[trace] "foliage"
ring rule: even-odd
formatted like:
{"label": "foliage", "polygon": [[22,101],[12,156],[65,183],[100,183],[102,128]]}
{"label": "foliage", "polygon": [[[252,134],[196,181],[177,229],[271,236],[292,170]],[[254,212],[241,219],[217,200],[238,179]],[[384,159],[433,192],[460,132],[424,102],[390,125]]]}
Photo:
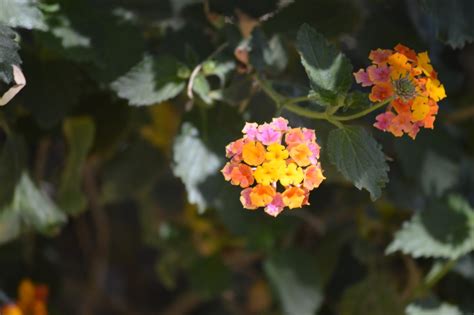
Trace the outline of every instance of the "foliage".
{"label": "foliage", "polygon": [[124,1],[0,0],[0,103],[0,131],[0,313],[34,315],[32,303],[41,302],[41,313],[60,314],[217,314],[308,315],[363,314],[453,315],[474,312],[474,215],[473,68],[473,4],[470,0],[370,1],[346,0],[241,1],[195,0]]}

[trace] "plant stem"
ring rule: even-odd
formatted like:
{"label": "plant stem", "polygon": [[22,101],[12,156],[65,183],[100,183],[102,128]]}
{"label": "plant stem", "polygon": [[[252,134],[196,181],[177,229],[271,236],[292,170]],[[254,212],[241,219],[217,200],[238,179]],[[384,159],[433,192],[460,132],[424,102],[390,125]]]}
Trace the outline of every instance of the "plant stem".
{"label": "plant stem", "polygon": [[366,109],[354,114],[346,116],[338,116],[334,115],[333,118],[336,120],[340,121],[344,121],[356,119],[364,116],[378,109],[391,102],[394,98],[392,97],[385,100],[375,104],[372,106]]}
{"label": "plant stem", "polygon": [[335,125],[341,129],[343,126],[342,122],[359,118],[364,116],[378,109],[391,102],[395,98],[393,97],[389,98],[355,114],[344,116],[338,116],[333,114],[342,106],[340,104],[333,109],[329,108],[324,112],[319,112],[304,108],[295,104],[299,103],[309,101],[313,98],[309,96],[303,96],[292,98],[286,98],[272,88],[271,83],[261,78],[257,75],[253,76],[259,84],[263,92],[267,94],[275,103],[277,107],[276,113],[280,114],[283,109],[290,111],[304,117],[315,119],[320,119],[325,120]]}
{"label": "plant stem", "polygon": [[432,276],[427,280],[423,281],[413,292],[412,296],[412,300],[424,295],[431,289],[448,273],[449,273],[456,263],[456,259],[451,259],[447,261],[446,261],[438,271]]}

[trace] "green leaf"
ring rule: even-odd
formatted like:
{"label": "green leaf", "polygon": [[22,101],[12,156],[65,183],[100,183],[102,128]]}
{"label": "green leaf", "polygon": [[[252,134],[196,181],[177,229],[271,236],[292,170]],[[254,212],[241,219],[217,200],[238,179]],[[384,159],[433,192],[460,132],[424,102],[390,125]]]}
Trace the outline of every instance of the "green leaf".
{"label": "green leaf", "polygon": [[0,208],[5,206],[12,201],[16,185],[20,179],[25,162],[26,154],[26,150],[23,139],[15,134],[11,134],[7,138],[2,150],[0,157],[0,181],[1,185],[0,190]]}
{"label": "green leaf", "polygon": [[474,41],[474,21],[471,16],[474,16],[474,3],[469,0],[454,0],[450,1],[438,0],[422,0],[422,3],[425,9],[432,19],[437,37],[448,44],[453,48],[460,48],[464,47],[466,43],[470,43]]}
{"label": "green leaf", "polygon": [[212,103],[212,99],[209,95],[211,91],[211,88],[209,83],[205,76],[203,74],[199,74],[195,77],[192,88],[194,93],[196,93],[206,104],[210,104]]}
{"label": "green leaf", "polygon": [[267,70],[270,72],[277,74],[283,71],[286,67],[288,63],[288,57],[280,36],[274,35],[269,42],[261,28],[255,28],[252,33],[252,35],[249,43],[250,53],[249,55],[251,64],[259,71]]}
{"label": "green leaf", "polygon": [[8,27],[0,23],[0,79],[7,84],[10,84],[13,80],[13,70],[12,65],[20,65],[22,62],[18,53],[19,48],[19,44],[15,41],[16,33]]}
{"label": "green leaf", "polygon": [[23,229],[32,229],[45,234],[49,234],[54,233],[59,225],[66,222],[66,217],[58,207],[52,202],[48,196],[39,189],[34,184],[27,173],[23,173],[15,189],[14,195],[11,204],[3,209],[0,215],[0,244],[11,240],[15,238],[21,233]]}
{"label": "green leaf", "polygon": [[388,177],[387,173],[389,169],[380,145],[375,140],[365,129],[361,127],[351,126],[332,130],[329,135],[327,148],[330,160],[344,176],[345,178],[349,180],[359,189],[365,188],[369,192],[373,201],[377,199],[381,196],[382,189],[388,181]]}
{"label": "green leaf", "polygon": [[427,208],[413,216],[410,221],[404,223],[401,229],[395,235],[394,239],[385,251],[388,254],[400,251],[416,258],[421,257],[432,257],[439,258],[456,259],[474,250],[474,211],[470,206],[468,202],[461,197],[456,195],[451,195],[445,200],[434,200]]}
{"label": "green leaf", "polygon": [[459,172],[458,166],[449,160],[431,151],[429,151],[426,155],[424,163],[420,173],[421,183],[425,194],[437,197],[442,197],[443,193],[454,186],[458,182]]}
{"label": "green leaf", "polygon": [[7,25],[14,28],[18,27],[22,28],[31,29],[47,30],[47,26],[46,26],[42,12],[38,9],[36,0],[0,0],[0,23]]}
{"label": "green leaf", "polygon": [[349,110],[357,109],[359,110],[367,108],[371,106],[372,104],[369,99],[368,94],[360,91],[353,91],[355,92],[348,93],[345,102],[343,109],[346,110],[351,109]]}
{"label": "green leaf", "polygon": [[323,300],[322,282],[318,270],[315,258],[306,253],[296,249],[288,249],[274,255],[264,263],[264,271],[277,292],[285,315],[314,315],[321,305]]}
{"label": "green leaf", "polygon": [[415,304],[411,304],[407,306],[406,311],[406,315],[462,315],[462,313],[457,306],[451,305],[447,303],[441,303],[443,304],[428,306],[423,306]]}
{"label": "green leaf", "polygon": [[366,279],[348,288],[344,293],[341,299],[340,310],[340,315],[404,315],[402,304],[398,299],[397,293],[394,287],[394,281],[382,274],[378,273],[371,273]]}
{"label": "green leaf", "polygon": [[180,135],[176,138],[173,147],[173,173],[182,180],[186,188],[188,195],[188,201],[193,204],[196,204],[200,212],[204,211],[208,205],[205,197],[198,187],[209,177],[218,173],[219,168],[222,166],[222,163],[216,155],[208,149],[199,136],[198,130],[190,123],[187,122],[183,124]]}
{"label": "green leaf", "polygon": [[111,84],[111,88],[116,92],[118,96],[128,100],[130,105],[139,106],[147,106],[162,102],[177,96],[185,88],[185,82],[177,76],[179,65],[175,58],[163,56],[154,61],[150,56],[145,56],[141,62],[130,70],[127,74],[119,78]]}
{"label": "green leaf", "polygon": [[352,83],[352,66],[349,60],[333,46],[328,43],[324,37],[307,24],[303,24],[298,32],[297,39],[297,46],[301,56],[302,63],[310,80],[311,88],[324,99],[336,99],[338,94],[345,94],[349,89]]}
{"label": "green leaf", "polygon": [[87,201],[83,193],[81,188],[82,184],[82,172],[84,163],[88,153],[92,146],[94,138],[95,128],[94,124],[91,118],[87,117],[78,117],[74,118],[66,119],[63,124],[64,133],[69,149],[65,167],[62,173],[61,181],[58,194],[58,204],[66,213],[76,215],[86,208]]}

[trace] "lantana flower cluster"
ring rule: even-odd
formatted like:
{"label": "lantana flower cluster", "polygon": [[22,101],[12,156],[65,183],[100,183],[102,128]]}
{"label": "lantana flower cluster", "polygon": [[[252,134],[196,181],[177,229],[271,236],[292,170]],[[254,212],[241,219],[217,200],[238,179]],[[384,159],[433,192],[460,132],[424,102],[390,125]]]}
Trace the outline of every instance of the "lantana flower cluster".
{"label": "lantana flower cluster", "polygon": [[280,117],[273,119],[271,123],[266,123],[259,125],[255,123],[247,123],[243,129],[243,137],[229,144],[226,148],[226,156],[231,160],[221,169],[225,179],[233,185],[240,186],[242,190],[240,200],[244,208],[251,210],[263,207],[266,213],[275,217],[283,211],[285,207],[292,209],[301,207],[308,204],[309,192],[320,185],[325,178],[319,162],[320,147],[316,142],[316,135],[314,130],[303,128],[290,128],[286,119]]}
{"label": "lantana flower cluster", "polygon": [[0,309],[0,313],[3,315],[48,315],[47,304],[48,292],[48,288],[46,285],[38,284],[33,283],[30,279],[23,279],[19,285],[18,290],[18,300],[14,303],[10,303],[6,305]]}
{"label": "lantana flower cluster", "polygon": [[407,134],[414,139],[421,127],[433,129],[436,115],[438,111],[438,102],[446,97],[445,89],[438,79],[437,74],[430,63],[430,59],[427,52],[418,53],[399,43],[393,50],[387,49],[372,50],[368,56],[372,63],[367,69],[361,69],[354,74],[356,81],[364,87],[372,87],[368,98],[373,102],[380,102],[392,99],[385,113],[379,114],[376,118],[375,127],[383,131],[390,132],[397,137]]}

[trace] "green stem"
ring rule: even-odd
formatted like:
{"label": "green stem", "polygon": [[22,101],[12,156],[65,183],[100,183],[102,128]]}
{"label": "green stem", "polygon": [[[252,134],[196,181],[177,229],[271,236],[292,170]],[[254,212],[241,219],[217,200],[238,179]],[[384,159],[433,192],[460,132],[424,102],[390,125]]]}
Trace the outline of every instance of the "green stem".
{"label": "green stem", "polygon": [[413,292],[412,297],[412,299],[415,299],[426,294],[428,292],[447,274],[448,274],[455,265],[456,264],[456,260],[455,259],[451,259],[451,260],[446,261],[440,269],[432,276],[427,280],[423,281]]}
{"label": "green stem", "polygon": [[334,120],[342,121],[346,121],[356,119],[364,116],[378,109],[391,102],[394,98],[392,97],[388,99],[375,104],[372,106],[366,109],[354,114],[346,116],[335,116],[337,115],[332,116]]}
{"label": "green stem", "polygon": [[313,98],[309,96],[303,96],[292,98],[286,98],[272,88],[271,83],[261,78],[255,73],[254,78],[259,84],[263,92],[267,94],[275,103],[277,107],[276,113],[280,114],[283,109],[290,111],[304,117],[315,119],[320,119],[325,120],[335,125],[340,128],[343,126],[342,122],[359,118],[364,116],[378,109],[391,102],[395,98],[393,97],[389,98],[355,114],[344,116],[338,116],[333,114],[343,105],[339,105],[333,108],[329,108],[324,112],[318,112],[295,105],[298,103],[309,101]]}
{"label": "green stem", "polygon": [[264,92],[275,102],[278,108],[282,107],[285,98],[273,89],[273,88],[269,82],[263,79],[261,79],[258,75],[254,75],[255,78]]}

